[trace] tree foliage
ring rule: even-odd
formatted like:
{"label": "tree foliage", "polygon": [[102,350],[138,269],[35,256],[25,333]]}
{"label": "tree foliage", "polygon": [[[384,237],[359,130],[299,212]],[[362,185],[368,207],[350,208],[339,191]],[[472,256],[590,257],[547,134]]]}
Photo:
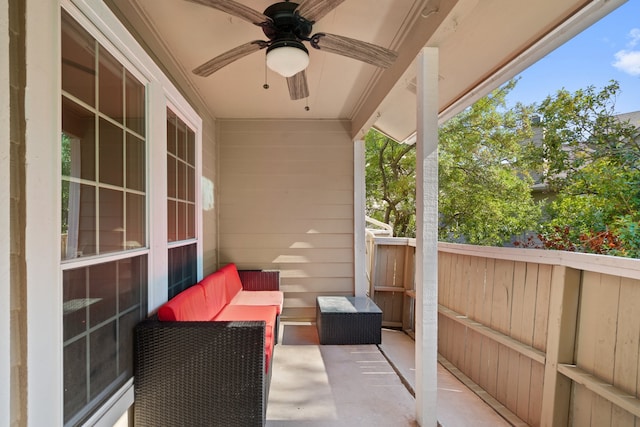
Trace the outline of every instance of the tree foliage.
{"label": "tree foliage", "polygon": [[395,236],[415,236],[415,168],[416,162],[414,145],[399,144],[392,139],[372,129],[365,137],[366,151],[365,165],[366,173],[366,212],[368,216],[392,225]]}
{"label": "tree foliage", "polygon": [[546,212],[548,219],[542,226],[541,240],[545,241],[556,240],[570,250],[636,257],[640,256],[640,237],[637,233],[640,223],[640,141],[637,128],[632,124],[619,120],[615,114],[615,100],[620,89],[616,81],[599,90],[592,86],[572,93],[562,90],[546,98],[537,109],[544,131],[544,156],[547,161],[546,178],[557,198],[549,204]]}
{"label": "tree foliage", "polygon": [[[501,245],[512,237],[528,230],[537,232],[537,237],[519,243],[524,246],[598,253],[640,258],[640,134],[634,125],[620,120],[615,114],[615,101],[620,89],[616,81],[599,90],[589,87],[572,93],[563,89],[545,99],[538,105],[505,107],[505,97],[517,82],[513,81],[483,98],[443,125],[439,131],[439,239],[446,241],[458,241],[483,245]],[[393,225],[395,235],[415,236],[415,148],[400,144],[372,130],[366,137],[367,214]],[[539,204],[531,197],[534,178],[536,183],[544,182],[549,185],[548,199]],[[534,116],[539,134],[535,139],[531,121]]]}
{"label": "tree foliage", "polygon": [[[523,107],[517,111],[501,112],[505,96],[515,83],[511,83],[481,100],[447,123],[439,131],[439,208],[440,214],[439,235],[441,240],[464,241],[475,244],[499,245],[512,236],[534,226],[541,211],[533,201],[530,191],[531,180],[529,171],[532,166],[531,155],[526,149],[531,145],[522,143],[531,137],[529,122],[521,117],[528,117],[528,111]],[[395,236],[415,236],[415,148],[411,145],[401,145],[374,130],[366,136],[367,215],[393,225]]]}
{"label": "tree foliage", "polygon": [[512,82],[501,89],[496,90],[443,125],[439,133],[439,210],[440,216],[439,239],[445,241],[463,241],[474,244],[487,245],[500,245],[515,235],[535,227],[540,216],[540,207],[534,202],[531,192],[532,181],[531,172],[538,170],[534,161],[536,148],[531,139],[532,134],[529,121],[529,110],[520,104],[515,110],[504,111],[504,98],[516,83]]}

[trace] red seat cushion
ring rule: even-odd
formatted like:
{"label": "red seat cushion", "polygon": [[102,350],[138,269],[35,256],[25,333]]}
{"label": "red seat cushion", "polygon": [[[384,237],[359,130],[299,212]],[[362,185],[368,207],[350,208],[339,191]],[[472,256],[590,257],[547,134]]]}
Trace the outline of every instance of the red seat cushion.
{"label": "red seat cushion", "polygon": [[281,314],[283,306],[283,293],[280,291],[247,291],[243,290],[237,293],[230,303],[230,304],[235,305],[260,306],[275,306],[277,309],[277,314]]}
{"label": "red seat cushion", "polygon": [[276,325],[276,319],[277,309],[273,306],[254,306],[228,305],[215,317],[216,321],[266,321],[265,336],[265,353],[266,357],[265,364],[265,372],[267,372],[270,365],[272,355],[274,340],[274,332]]}
{"label": "red seat cushion", "polygon": [[225,283],[227,294],[227,298],[230,302],[236,294],[242,290],[242,283],[238,273],[236,265],[233,263],[231,263],[226,265],[218,270],[224,274],[225,278]]}
{"label": "red seat cushion", "polygon": [[181,292],[159,308],[158,313],[158,319],[161,321],[207,321],[211,319],[210,312],[207,306],[203,287],[198,285],[194,285]]}
{"label": "red seat cushion", "polygon": [[207,276],[199,283],[203,288],[206,301],[209,311],[209,319],[213,319],[229,301],[227,299],[225,281],[225,275],[219,271],[217,271]]}

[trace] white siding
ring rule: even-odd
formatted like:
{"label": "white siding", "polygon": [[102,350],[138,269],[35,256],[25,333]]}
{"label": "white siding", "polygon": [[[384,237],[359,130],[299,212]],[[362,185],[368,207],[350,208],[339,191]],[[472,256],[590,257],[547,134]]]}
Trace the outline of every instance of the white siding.
{"label": "white siding", "polygon": [[220,265],[233,261],[242,269],[276,269],[281,271],[281,288],[285,293],[285,306],[283,317],[309,320],[315,316],[315,297],[319,295],[354,295],[353,145],[348,121],[219,120],[218,125],[220,150],[219,257]]}

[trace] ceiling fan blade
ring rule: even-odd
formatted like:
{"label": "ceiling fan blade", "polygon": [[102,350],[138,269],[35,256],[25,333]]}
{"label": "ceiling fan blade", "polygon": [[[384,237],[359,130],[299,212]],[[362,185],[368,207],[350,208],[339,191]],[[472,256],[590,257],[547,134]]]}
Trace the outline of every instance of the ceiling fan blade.
{"label": "ceiling fan blade", "polygon": [[266,22],[271,22],[271,18],[247,6],[232,0],[186,0],[191,2],[207,6],[216,9],[245,20],[256,25],[260,25]]}
{"label": "ceiling fan blade", "polygon": [[302,0],[296,9],[296,12],[309,21],[316,22],[319,20],[343,2],[345,0]]}
{"label": "ceiling fan blade", "polygon": [[202,77],[206,77],[217,71],[227,65],[249,54],[267,47],[268,43],[260,40],[250,42],[246,43],[228,51],[208,61],[194,69],[193,73]]}
{"label": "ceiling fan blade", "polygon": [[397,57],[397,53],[389,49],[359,40],[337,35],[325,33],[317,33],[311,37],[311,45],[317,49],[337,54],[368,63],[375,66],[383,68],[387,68],[392,65]]}
{"label": "ceiling fan blade", "polygon": [[287,77],[287,82],[291,100],[297,100],[309,97],[309,92],[307,82],[306,74],[305,70],[303,70],[291,77]]}

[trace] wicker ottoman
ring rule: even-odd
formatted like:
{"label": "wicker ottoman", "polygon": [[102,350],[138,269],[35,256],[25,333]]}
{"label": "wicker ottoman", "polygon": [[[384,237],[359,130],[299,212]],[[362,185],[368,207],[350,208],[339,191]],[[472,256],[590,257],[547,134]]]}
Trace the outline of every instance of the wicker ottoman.
{"label": "wicker ottoman", "polygon": [[353,297],[337,296],[333,297],[321,296],[316,299],[316,323],[320,344],[381,344],[382,311],[369,297]]}

